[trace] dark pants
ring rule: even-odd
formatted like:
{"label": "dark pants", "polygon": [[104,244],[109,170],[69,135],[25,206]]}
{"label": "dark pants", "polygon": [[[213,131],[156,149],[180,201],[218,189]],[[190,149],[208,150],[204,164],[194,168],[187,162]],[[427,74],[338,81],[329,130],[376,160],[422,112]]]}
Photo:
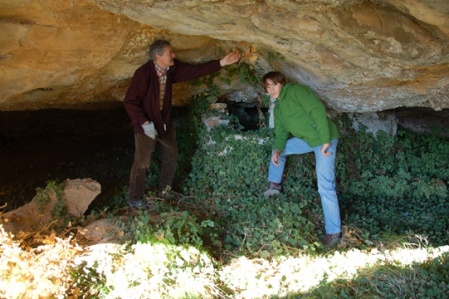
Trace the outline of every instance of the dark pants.
{"label": "dark pants", "polygon": [[168,130],[166,135],[162,138],[152,139],[142,133],[135,133],[135,150],[134,161],[131,169],[129,187],[129,196],[130,200],[138,200],[143,198],[147,170],[149,169],[152,154],[154,151],[156,144],[159,143],[161,148],[161,170],[159,182],[159,188],[163,189],[170,185],[171,188],[177,166],[178,152],[176,137],[176,131],[173,127]]}

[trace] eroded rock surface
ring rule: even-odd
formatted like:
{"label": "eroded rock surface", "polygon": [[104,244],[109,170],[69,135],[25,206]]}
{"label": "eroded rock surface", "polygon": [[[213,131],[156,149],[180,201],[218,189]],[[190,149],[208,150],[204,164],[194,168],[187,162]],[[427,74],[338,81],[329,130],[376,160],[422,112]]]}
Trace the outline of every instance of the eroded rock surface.
{"label": "eroded rock surface", "polygon": [[[146,61],[148,44],[156,38],[170,39],[179,58],[193,63],[220,57],[228,50],[236,48],[242,51],[255,50],[244,62],[252,64],[261,76],[268,70],[277,69],[283,71],[290,79],[310,85],[329,107],[339,111],[362,112],[374,112],[400,107],[428,107],[439,110],[449,107],[449,2],[445,0],[364,0],[360,1],[342,0],[308,0],[302,1],[280,0],[190,0],[144,1],[88,0],[71,1],[65,0],[1,0],[0,5],[0,110],[14,110],[81,106],[86,103],[102,104],[123,99],[130,78],[137,67]],[[175,93],[177,105],[198,90],[179,84]],[[238,84],[220,86],[230,92],[243,88]]]}
{"label": "eroded rock surface", "polygon": [[67,211],[67,214],[78,218],[82,217],[90,204],[101,191],[101,186],[95,181],[91,179],[77,179],[71,180],[67,179],[64,183],[62,198],[58,198],[55,190],[51,190],[46,194],[37,195],[28,203],[19,208],[4,214],[0,216],[0,223],[6,231],[16,234],[20,232],[38,232],[47,228],[52,221],[62,221],[62,215],[53,215],[60,208],[57,204],[62,204]]}

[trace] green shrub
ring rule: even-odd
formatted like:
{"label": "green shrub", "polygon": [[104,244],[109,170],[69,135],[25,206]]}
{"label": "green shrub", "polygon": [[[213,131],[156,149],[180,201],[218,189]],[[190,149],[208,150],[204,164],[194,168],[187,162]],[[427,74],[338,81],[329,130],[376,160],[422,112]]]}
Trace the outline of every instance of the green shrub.
{"label": "green shrub", "polygon": [[358,133],[352,132],[342,138],[339,144],[338,161],[339,195],[340,193],[341,208],[344,212],[346,224],[352,224],[358,227],[369,230],[371,234],[379,234],[385,231],[392,231],[399,234],[407,233],[412,234],[419,234],[427,237],[433,246],[448,244],[449,237],[446,233],[449,227],[449,200],[448,184],[449,180],[449,159],[445,158],[449,153],[449,141],[441,137],[420,135],[416,133],[399,130],[397,136],[393,137],[380,130],[376,135],[363,131]]}

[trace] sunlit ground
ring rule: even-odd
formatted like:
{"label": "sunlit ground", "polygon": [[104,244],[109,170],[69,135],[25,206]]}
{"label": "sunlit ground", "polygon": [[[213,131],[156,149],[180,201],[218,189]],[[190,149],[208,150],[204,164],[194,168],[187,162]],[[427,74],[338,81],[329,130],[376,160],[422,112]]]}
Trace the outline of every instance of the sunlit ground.
{"label": "sunlit ground", "polygon": [[[449,252],[449,246],[434,248],[426,248],[419,244],[402,244],[400,248],[388,249],[384,246],[362,250],[357,249],[341,250],[336,248],[315,256],[299,254],[295,256],[280,256],[271,260],[241,257],[235,258],[228,264],[222,265],[203,252],[193,247],[164,244],[137,244],[130,246],[114,244],[100,244],[84,248],[68,240],[52,236],[42,237],[43,245],[36,248],[24,248],[1,228],[0,233],[0,298],[91,298],[94,294],[101,298],[294,298],[298,297],[317,298],[332,298],[324,294],[339,286],[343,291],[348,288],[359,297],[382,298],[385,294],[389,297],[407,297],[407,289],[414,280],[427,278],[420,277],[419,265],[429,263]],[[319,295],[313,295],[319,287]],[[438,288],[443,291],[447,284]],[[428,298],[445,298],[436,296]]]}

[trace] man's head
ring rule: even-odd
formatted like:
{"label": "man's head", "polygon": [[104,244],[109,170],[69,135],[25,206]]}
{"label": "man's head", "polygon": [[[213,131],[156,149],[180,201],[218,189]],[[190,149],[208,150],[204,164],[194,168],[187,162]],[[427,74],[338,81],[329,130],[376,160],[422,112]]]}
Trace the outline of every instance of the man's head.
{"label": "man's head", "polygon": [[277,99],[279,96],[283,86],[285,85],[286,81],[286,77],[281,73],[276,71],[272,71],[264,75],[263,80],[263,86],[270,96]]}
{"label": "man's head", "polygon": [[171,45],[168,41],[162,40],[156,40],[150,45],[149,52],[150,59],[159,65],[162,69],[166,69],[171,66],[174,65],[174,61],[175,55],[171,47]]}

